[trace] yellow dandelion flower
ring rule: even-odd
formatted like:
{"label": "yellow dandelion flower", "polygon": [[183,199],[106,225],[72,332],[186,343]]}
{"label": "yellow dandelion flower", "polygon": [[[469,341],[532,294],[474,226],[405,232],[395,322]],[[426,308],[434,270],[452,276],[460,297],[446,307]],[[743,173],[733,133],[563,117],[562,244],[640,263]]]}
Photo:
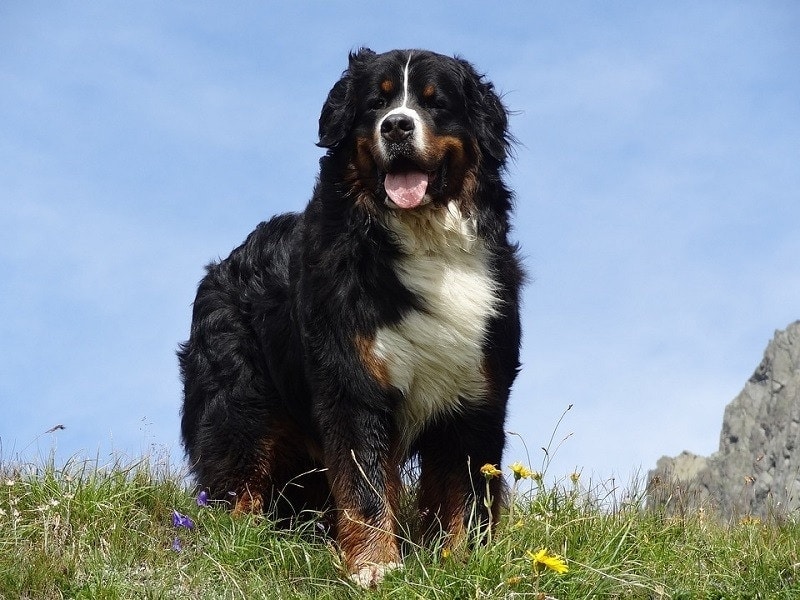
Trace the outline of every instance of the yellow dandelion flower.
{"label": "yellow dandelion flower", "polygon": [[580,472],[573,472],[570,476],[570,478],[573,484],[577,485],[578,482],[580,478]]}
{"label": "yellow dandelion flower", "polygon": [[492,478],[497,477],[502,475],[502,471],[498,469],[495,465],[488,463],[480,467],[480,472],[485,476],[487,480]]}
{"label": "yellow dandelion flower", "polygon": [[532,560],[534,569],[546,568],[554,571],[559,574],[567,573],[568,568],[564,559],[557,555],[551,554],[545,549],[541,549],[535,553],[528,551],[527,552],[528,557]]}
{"label": "yellow dandelion flower", "polygon": [[448,559],[451,555],[451,551],[449,548],[445,548],[441,550],[441,555],[443,559]]}
{"label": "yellow dandelion flower", "polygon": [[533,474],[532,471],[527,468],[520,462],[516,462],[508,466],[513,473],[515,481],[528,478]]}

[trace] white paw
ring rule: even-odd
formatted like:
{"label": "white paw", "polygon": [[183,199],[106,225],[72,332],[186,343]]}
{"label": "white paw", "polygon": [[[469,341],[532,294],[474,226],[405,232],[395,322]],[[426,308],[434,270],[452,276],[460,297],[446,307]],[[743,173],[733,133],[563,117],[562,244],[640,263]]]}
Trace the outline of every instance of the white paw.
{"label": "white paw", "polygon": [[388,563],[370,564],[359,567],[358,571],[349,575],[350,580],[363,588],[367,588],[374,587],[381,583],[386,575],[392,571],[401,568],[402,564],[394,562]]}

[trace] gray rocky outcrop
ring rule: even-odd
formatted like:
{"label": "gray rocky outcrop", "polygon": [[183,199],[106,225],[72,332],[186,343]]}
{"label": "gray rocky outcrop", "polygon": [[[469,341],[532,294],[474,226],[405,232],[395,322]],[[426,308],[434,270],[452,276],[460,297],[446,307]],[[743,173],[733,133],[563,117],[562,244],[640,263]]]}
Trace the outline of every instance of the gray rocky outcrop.
{"label": "gray rocky outcrop", "polygon": [[718,451],[707,458],[686,451],[676,457],[662,457],[648,476],[648,506],[677,513],[696,508],[712,509],[725,519],[752,516],[761,518],[795,516],[800,512],[800,321],[795,321],[783,331],[778,331],[767,347],[762,361],[737,397],[725,409]]}

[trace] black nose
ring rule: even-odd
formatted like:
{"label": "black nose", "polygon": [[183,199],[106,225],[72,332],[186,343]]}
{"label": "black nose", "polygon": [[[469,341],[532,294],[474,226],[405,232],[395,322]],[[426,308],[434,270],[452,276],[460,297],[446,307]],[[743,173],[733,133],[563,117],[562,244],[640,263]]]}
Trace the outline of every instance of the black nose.
{"label": "black nose", "polygon": [[413,120],[410,116],[403,114],[394,114],[388,116],[382,121],[380,130],[382,137],[391,142],[401,142],[407,139],[413,134],[414,128],[414,124]]}

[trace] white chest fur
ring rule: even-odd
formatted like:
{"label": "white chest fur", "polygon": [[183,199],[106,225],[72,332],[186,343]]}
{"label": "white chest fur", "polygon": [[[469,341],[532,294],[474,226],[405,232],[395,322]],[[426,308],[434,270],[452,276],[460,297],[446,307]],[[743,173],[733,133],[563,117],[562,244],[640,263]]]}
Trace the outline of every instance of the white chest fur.
{"label": "white chest fur", "polygon": [[414,310],[398,324],[380,329],[376,335],[374,350],[376,357],[386,364],[391,384],[402,392],[404,398],[398,412],[398,426],[406,447],[410,444],[426,423],[440,415],[463,408],[464,404],[478,403],[485,397],[486,389],[482,349],[489,318],[497,312],[499,302],[494,281],[487,266],[486,249],[476,235],[474,221],[462,215],[452,202],[447,209],[396,213],[389,217],[388,225],[396,234],[405,254],[397,266],[397,273],[402,283],[424,303],[425,310]]}

